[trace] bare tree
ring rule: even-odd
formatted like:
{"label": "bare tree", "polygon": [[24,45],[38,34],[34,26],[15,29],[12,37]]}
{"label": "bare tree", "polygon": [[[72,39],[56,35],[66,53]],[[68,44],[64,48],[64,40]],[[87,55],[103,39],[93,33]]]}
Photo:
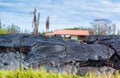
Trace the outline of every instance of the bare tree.
{"label": "bare tree", "polygon": [[93,27],[91,28],[94,30],[94,34],[108,35],[115,33],[115,24],[112,24],[110,20],[106,19],[96,19],[92,22],[91,23]]}
{"label": "bare tree", "polygon": [[33,33],[34,35],[38,35],[38,32],[39,22],[40,18],[39,20],[40,16],[40,14],[39,12],[37,17],[37,12],[36,8],[33,9],[35,10],[30,13],[32,13],[34,17],[33,18],[32,25],[33,29]]}
{"label": "bare tree", "polygon": [[49,32],[49,19],[50,19],[48,15],[46,22],[46,32]]}
{"label": "bare tree", "polygon": [[115,36],[116,32],[116,24],[113,24],[113,33]]}
{"label": "bare tree", "polygon": [[117,31],[117,35],[120,35],[120,30],[118,28]]}

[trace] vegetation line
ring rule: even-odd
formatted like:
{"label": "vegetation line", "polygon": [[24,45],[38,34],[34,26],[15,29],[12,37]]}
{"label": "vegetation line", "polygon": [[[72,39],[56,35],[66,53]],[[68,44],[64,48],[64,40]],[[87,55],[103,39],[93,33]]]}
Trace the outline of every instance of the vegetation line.
{"label": "vegetation line", "polygon": [[120,76],[120,75],[117,71],[116,74],[112,75],[113,74],[105,74],[99,75],[92,73],[86,74],[86,75],[82,77],[83,76],[74,75],[74,74],[60,73],[56,73],[52,71],[48,73],[48,71],[47,73],[44,67],[39,68],[42,70],[33,70],[31,67],[29,70],[25,70],[21,69],[20,71],[20,69],[16,70],[0,70],[0,78],[119,78]]}

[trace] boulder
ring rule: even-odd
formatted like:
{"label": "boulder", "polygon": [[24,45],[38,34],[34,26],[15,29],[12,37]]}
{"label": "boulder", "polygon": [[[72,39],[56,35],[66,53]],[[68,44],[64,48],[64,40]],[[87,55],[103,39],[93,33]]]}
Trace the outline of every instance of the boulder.
{"label": "boulder", "polygon": [[115,37],[112,38],[108,40],[101,40],[100,44],[109,46],[111,48],[115,50],[115,51],[119,56],[120,58],[120,38],[119,37],[117,38],[113,38]]}
{"label": "boulder", "polygon": [[[103,61],[103,62],[110,58],[114,53],[114,50],[106,46],[97,44],[71,44],[59,42],[53,43],[55,42],[49,42],[45,41],[47,42],[40,42],[34,46],[33,46],[31,50],[28,54],[28,59],[27,59],[31,66],[32,64],[33,68],[35,66],[38,64],[38,66],[40,66],[44,65],[49,68],[49,67],[54,68],[60,68],[60,69],[65,66],[67,65],[65,64],[69,65],[72,65],[73,66],[77,64],[78,63],[80,63],[80,66],[86,66],[93,65],[89,62],[86,62],[90,60],[93,61]],[[109,52],[108,51],[109,48]],[[109,53],[109,55],[107,54]]]}
{"label": "boulder", "polygon": [[[6,69],[4,70],[14,69],[12,70],[17,69],[18,69],[20,64],[20,56],[19,52],[15,52],[3,53],[4,52],[0,53],[0,69]],[[25,68],[29,66],[29,64],[28,63],[24,61],[25,57],[24,53],[23,55],[22,53],[22,66]]]}

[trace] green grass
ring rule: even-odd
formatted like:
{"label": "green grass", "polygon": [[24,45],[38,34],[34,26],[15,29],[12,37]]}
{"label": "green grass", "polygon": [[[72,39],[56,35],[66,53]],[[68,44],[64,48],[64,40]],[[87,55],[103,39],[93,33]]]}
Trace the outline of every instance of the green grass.
{"label": "green grass", "polygon": [[0,78],[120,78],[120,74],[116,72],[116,74],[114,75],[111,74],[107,75],[106,74],[102,75],[97,75],[93,73],[90,73],[86,75],[83,77],[75,75],[69,74],[69,75],[65,73],[61,73],[49,72],[49,73],[44,70],[46,69],[42,68],[41,70],[35,70],[31,69],[24,71],[26,70],[18,70],[20,69],[16,70],[0,70]]}

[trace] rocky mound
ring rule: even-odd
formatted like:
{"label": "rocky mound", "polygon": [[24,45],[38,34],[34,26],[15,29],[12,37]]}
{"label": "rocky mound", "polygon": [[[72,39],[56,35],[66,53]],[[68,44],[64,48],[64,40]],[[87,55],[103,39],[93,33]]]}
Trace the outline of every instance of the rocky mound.
{"label": "rocky mound", "polygon": [[20,52],[22,52],[22,64],[25,69],[27,69],[31,66],[35,69],[41,67],[39,66],[44,66],[46,67],[48,71],[53,70],[57,72],[62,72],[73,73],[81,75],[83,75],[87,72],[92,71],[103,72],[107,70],[109,70],[113,73],[115,69],[119,70],[120,68],[119,64],[120,62],[120,49],[119,45],[120,41],[120,36],[90,36],[87,41],[84,42],[86,43],[80,43],[76,41],[65,41],[61,39],[54,37],[47,37],[40,35],[36,36],[32,35],[18,34],[12,34],[10,35],[0,35],[0,69],[15,69],[19,68],[20,62]]}

